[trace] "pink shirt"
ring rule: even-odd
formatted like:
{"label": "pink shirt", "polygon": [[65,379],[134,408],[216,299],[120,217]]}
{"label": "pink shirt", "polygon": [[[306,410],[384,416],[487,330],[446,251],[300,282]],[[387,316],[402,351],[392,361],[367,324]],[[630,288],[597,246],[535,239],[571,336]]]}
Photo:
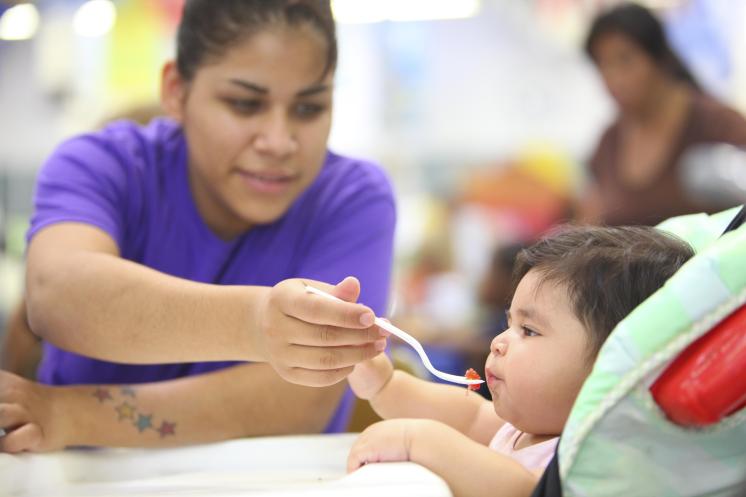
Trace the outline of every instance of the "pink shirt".
{"label": "pink shirt", "polygon": [[506,422],[497,432],[490,443],[489,448],[512,458],[529,470],[543,472],[553,456],[558,442],[558,437],[553,438],[521,449],[515,449],[515,445],[519,437],[523,432],[517,429],[511,424]]}

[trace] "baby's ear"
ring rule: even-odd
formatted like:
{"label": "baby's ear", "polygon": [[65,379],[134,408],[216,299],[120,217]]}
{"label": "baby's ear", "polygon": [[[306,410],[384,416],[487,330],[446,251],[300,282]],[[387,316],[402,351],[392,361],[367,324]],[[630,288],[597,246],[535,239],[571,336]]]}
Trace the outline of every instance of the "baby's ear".
{"label": "baby's ear", "polygon": [[183,116],[183,109],[186,101],[187,91],[187,84],[181,76],[176,65],[175,61],[171,60],[164,64],[161,76],[161,84],[160,95],[162,107],[168,116],[180,123],[182,122]]}

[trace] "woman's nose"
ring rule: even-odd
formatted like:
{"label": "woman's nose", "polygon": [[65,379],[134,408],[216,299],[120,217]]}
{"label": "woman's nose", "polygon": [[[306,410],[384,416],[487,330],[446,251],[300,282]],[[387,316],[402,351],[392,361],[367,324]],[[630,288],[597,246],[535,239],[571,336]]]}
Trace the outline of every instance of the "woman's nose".
{"label": "woman's nose", "polygon": [[276,156],[281,158],[290,155],[296,151],[298,147],[298,143],[290,124],[286,116],[279,112],[274,112],[267,116],[260,128],[255,141],[255,147],[260,152]]}

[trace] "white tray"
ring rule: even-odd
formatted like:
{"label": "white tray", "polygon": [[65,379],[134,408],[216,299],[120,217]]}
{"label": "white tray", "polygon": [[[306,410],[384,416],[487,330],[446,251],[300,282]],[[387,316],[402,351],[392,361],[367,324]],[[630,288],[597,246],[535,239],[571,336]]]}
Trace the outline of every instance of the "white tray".
{"label": "white tray", "polygon": [[69,450],[48,454],[0,455],[0,497],[99,497],[210,496],[217,497],[240,496],[364,496],[387,497],[404,496],[453,497],[443,480],[422,466],[411,463],[370,464],[347,476],[345,469],[347,454],[356,434],[273,437],[235,440],[221,443],[170,449],[87,449]]}

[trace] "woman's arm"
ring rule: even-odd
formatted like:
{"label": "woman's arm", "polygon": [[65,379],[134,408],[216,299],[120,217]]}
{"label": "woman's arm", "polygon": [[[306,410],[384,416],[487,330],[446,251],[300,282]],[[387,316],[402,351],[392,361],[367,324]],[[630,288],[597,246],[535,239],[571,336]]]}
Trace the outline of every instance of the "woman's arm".
{"label": "woman's arm", "polygon": [[42,349],[40,339],[33,334],[29,327],[27,320],[25,303],[22,299],[13,310],[6,324],[6,332],[0,345],[0,369],[8,371],[30,379],[35,378],[35,373],[41,357]]}
{"label": "woman's arm", "polygon": [[[170,276],[121,258],[114,240],[101,230],[84,224],[62,223],[45,228],[35,235],[29,246],[27,262],[27,287],[29,323],[36,334],[62,348],[100,359],[134,364],[215,360],[244,360],[269,361],[286,379],[311,385],[329,385],[343,378],[355,363],[378,354],[373,341],[380,338],[378,329],[372,326],[373,312],[363,305],[326,300],[306,293],[301,280],[287,280],[273,287],[229,286],[202,284]],[[315,282],[322,288],[346,300],[356,300],[359,289],[354,282],[336,286]]]}
{"label": "woman's arm", "polygon": [[174,380],[140,385],[98,385],[55,387],[34,383],[0,371],[0,426],[10,433],[0,439],[0,451],[17,452],[25,450],[42,452],[80,445],[131,447],[160,447],[211,442],[241,437],[299,433],[318,433],[324,429],[338,403],[343,390],[342,384],[324,388],[304,387],[286,383],[266,364],[246,364],[211,373]]}
{"label": "woman's arm", "polygon": [[466,437],[449,426],[430,420],[402,419],[381,422],[373,425],[363,432],[354,445],[348,458],[348,471],[352,471],[364,464],[376,462],[412,461],[426,467],[445,480],[455,497],[499,495],[505,497],[530,496],[538,480],[537,476],[512,459]]}

